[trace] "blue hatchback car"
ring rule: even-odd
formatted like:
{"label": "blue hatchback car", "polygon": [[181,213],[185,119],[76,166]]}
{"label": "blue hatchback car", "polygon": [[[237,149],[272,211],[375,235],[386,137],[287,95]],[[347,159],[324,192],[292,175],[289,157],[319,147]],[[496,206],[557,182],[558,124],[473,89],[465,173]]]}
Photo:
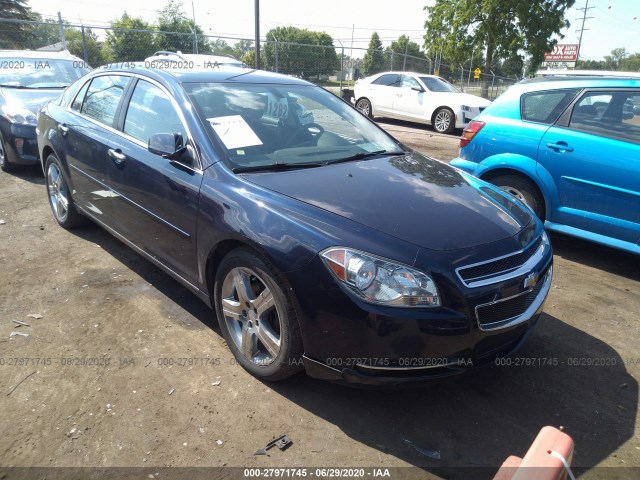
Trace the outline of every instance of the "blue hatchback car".
{"label": "blue hatchback car", "polygon": [[497,99],[470,124],[461,137],[459,157],[450,161],[452,165],[509,191],[530,207],[545,223],[546,229],[586,239],[633,253],[640,254],[640,74],[627,74],[588,76],[575,73],[527,80],[512,87]]}
{"label": "blue hatchback car", "polygon": [[304,368],[311,376],[348,383],[401,383],[459,373],[512,352],[524,342],[536,324],[552,279],[552,250],[541,222],[524,206],[494,186],[406,148],[352,106],[323,89],[300,79],[242,68],[224,67],[210,69],[168,70],[142,68],[97,70],[70,86],[60,98],[43,107],[38,116],[38,144],[53,214],[59,225],[69,229],[89,217],[185,285],[215,310],[223,336],[239,364],[263,380],[280,380]]}

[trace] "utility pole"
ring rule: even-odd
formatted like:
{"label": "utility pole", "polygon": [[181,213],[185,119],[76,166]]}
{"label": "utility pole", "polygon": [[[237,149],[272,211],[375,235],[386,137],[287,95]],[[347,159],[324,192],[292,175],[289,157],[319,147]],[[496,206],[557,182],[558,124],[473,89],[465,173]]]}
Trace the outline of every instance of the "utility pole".
{"label": "utility pole", "polygon": [[260,69],[260,39],[259,16],[259,0],[255,0],[255,69],[258,70]]}
{"label": "utility pole", "polygon": [[[581,8],[577,8],[576,10],[583,11],[582,24],[581,28],[575,32],[580,32],[579,37],[578,54],[577,52],[576,62],[579,60],[580,56],[582,38],[584,30],[590,30],[584,28],[586,20],[594,18],[595,17],[587,17],[587,11],[596,7],[589,7],[589,0],[586,0],[585,7]],[[575,20],[580,20],[579,18]]]}
{"label": "utility pole", "polygon": [[195,11],[194,2],[192,1],[192,7],[193,27],[193,53],[197,54],[198,52],[197,36],[196,27]]}

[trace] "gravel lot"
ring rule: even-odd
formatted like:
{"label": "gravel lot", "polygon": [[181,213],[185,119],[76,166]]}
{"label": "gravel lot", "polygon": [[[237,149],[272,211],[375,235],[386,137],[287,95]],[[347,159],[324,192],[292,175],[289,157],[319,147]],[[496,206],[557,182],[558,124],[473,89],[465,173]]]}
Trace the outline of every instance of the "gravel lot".
{"label": "gravel lot", "polygon": [[[11,175],[0,172],[0,322],[0,467],[146,467],[168,479],[171,473],[159,467],[354,467],[373,468],[412,467],[390,471],[392,478],[489,478],[509,454],[523,455],[542,425],[562,426],[576,441],[574,465],[583,478],[640,478],[640,446],[638,424],[640,261],[637,257],[565,237],[552,236],[555,254],[555,281],[536,332],[510,365],[496,366],[426,387],[401,390],[358,390],[316,381],[301,375],[281,384],[265,384],[253,378],[233,362],[211,311],[188,291],[100,228],[91,225],[69,232],[58,227],[48,207],[42,173],[33,168]],[[400,122],[380,122],[382,126],[410,146],[446,161],[457,155],[457,137],[437,134],[431,129]],[[272,448],[265,457],[252,454],[273,438],[287,433],[294,442],[285,452]]]}

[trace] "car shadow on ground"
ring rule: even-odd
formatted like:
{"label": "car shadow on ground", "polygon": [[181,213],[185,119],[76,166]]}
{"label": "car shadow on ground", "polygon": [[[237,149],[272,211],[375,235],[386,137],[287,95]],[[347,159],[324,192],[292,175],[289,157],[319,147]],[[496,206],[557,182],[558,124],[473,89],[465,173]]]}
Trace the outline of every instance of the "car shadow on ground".
{"label": "car shadow on ground", "polygon": [[[312,379],[302,374],[284,382],[267,384],[269,388],[313,414],[338,427],[353,440],[443,478],[491,478],[508,455],[523,456],[539,431],[544,425],[561,426],[575,440],[574,473],[582,474],[609,457],[626,442],[633,438],[638,408],[638,383],[628,370],[640,367],[640,359],[623,358],[608,344],[545,313],[527,344],[511,360],[440,382],[413,388],[369,390],[356,389]],[[98,245],[191,315],[220,335],[219,327],[210,309],[187,289],[99,227],[89,226],[71,231],[78,237]],[[561,255],[581,255],[562,242],[556,247]],[[616,270],[616,261],[604,261],[598,268]],[[331,449],[331,439],[327,439],[327,452]],[[316,464],[323,464],[320,451]]]}
{"label": "car shadow on ground", "polygon": [[415,122],[394,119],[382,117],[376,117],[375,122],[380,124],[382,127],[391,126],[395,126],[408,128],[415,129],[421,129],[430,134],[435,135],[441,135],[447,137],[454,137],[456,138],[460,136],[462,131],[461,129],[455,129],[449,134],[437,132],[432,126]]}
{"label": "car shadow on ground", "polygon": [[607,344],[544,313],[536,330],[526,346],[510,359],[503,359],[504,365],[485,368],[429,386],[399,390],[359,390],[312,380],[302,376],[286,384],[269,385],[273,390],[325,420],[337,426],[351,438],[444,478],[492,478],[503,461],[511,454],[523,456],[541,428],[546,425],[562,427],[574,440],[576,448],[573,464],[576,473],[583,473],[607,458],[634,435],[638,405],[638,383],[626,370],[640,365],[625,366],[625,361]]}
{"label": "car shadow on ground", "polygon": [[569,236],[560,234],[552,233],[551,238],[554,254],[565,259],[634,280],[640,281],[640,256],[629,253]]}
{"label": "car shadow on ground", "polygon": [[42,169],[38,164],[33,166],[20,166],[10,173],[2,172],[2,174],[7,175],[12,175],[30,183],[38,185],[45,185],[45,180]]}
{"label": "car shadow on ground", "polygon": [[[216,318],[209,307],[187,288],[130,248],[122,242],[94,223],[89,223],[88,225],[72,229],[69,232],[87,241],[98,245],[118,261],[134,272],[155,289],[204,325],[221,335]],[[177,321],[176,317],[172,318]]]}

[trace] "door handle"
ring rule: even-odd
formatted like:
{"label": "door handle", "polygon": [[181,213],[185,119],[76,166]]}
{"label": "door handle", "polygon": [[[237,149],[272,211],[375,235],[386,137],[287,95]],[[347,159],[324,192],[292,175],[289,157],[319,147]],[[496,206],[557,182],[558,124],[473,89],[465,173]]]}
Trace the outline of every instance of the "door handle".
{"label": "door handle", "polygon": [[108,155],[112,158],[117,165],[120,165],[125,162],[126,158],[126,155],[124,154],[119,150],[109,149],[108,151]]}
{"label": "door handle", "polygon": [[547,143],[547,147],[562,153],[565,152],[573,152],[573,147],[570,147],[567,143],[560,141],[562,142],[552,143]]}
{"label": "door handle", "polygon": [[65,124],[61,124],[58,126],[61,133],[65,137],[69,130],[69,127]]}

